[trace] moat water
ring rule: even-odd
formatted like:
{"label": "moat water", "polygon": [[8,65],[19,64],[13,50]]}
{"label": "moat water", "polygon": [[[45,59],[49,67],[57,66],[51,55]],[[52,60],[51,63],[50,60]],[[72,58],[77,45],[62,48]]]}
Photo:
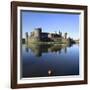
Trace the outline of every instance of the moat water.
{"label": "moat water", "polygon": [[61,76],[74,75],[79,75],[79,46],[78,44],[68,45],[69,46],[63,45],[39,45],[33,44],[29,45],[23,44],[22,47],[22,51],[21,49],[22,53],[21,52],[22,56],[21,60],[22,64],[22,77],[26,78],[39,77],[57,76]]}

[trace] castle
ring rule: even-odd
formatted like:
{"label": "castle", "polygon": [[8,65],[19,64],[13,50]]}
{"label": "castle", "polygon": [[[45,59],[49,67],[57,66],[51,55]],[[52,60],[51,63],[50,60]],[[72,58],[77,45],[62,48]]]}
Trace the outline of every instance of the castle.
{"label": "castle", "polygon": [[31,31],[29,36],[27,31],[26,34],[26,40],[31,43],[36,42],[59,42],[66,43],[70,40],[67,38],[67,33],[64,34],[64,36],[62,36],[62,32],[59,31],[58,33],[52,33],[42,32],[42,28],[35,28],[33,32],[32,33]]}

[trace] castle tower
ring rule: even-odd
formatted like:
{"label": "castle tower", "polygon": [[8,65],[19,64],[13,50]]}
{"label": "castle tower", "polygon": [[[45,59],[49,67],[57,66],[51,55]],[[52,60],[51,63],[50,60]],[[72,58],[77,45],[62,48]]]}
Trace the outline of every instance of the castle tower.
{"label": "castle tower", "polygon": [[64,35],[65,39],[67,39],[67,31]]}
{"label": "castle tower", "polygon": [[26,44],[28,41],[28,32],[25,33],[26,37]]}
{"label": "castle tower", "polygon": [[62,32],[59,31],[59,36],[62,37]]}
{"label": "castle tower", "polygon": [[41,38],[42,28],[35,28],[34,33],[34,37],[38,40],[42,39]]}

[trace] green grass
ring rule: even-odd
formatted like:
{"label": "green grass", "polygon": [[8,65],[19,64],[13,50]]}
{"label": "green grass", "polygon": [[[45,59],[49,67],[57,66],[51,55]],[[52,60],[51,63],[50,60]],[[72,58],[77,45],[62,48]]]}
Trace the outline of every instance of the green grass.
{"label": "green grass", "polygon": [[37,45],[44,44],[69,44],[66,42],[42,42],[38,41],[40,42],[30,42],[27,44],[39,44]]}

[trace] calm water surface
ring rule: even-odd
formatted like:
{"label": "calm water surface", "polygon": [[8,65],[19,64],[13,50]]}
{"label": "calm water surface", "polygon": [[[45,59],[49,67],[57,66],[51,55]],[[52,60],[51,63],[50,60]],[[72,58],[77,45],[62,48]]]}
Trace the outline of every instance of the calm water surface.
{"label": "calm water surface", "polygon": [[23,44],[22,47],[22,60],[21,58],[22,64],[22,77],[40,77],[55,76],[59,76],[74,75],[79,75],[79,45],[76,44],[68,46],[62,45],[36,45],[37,44],[27,45]]}

